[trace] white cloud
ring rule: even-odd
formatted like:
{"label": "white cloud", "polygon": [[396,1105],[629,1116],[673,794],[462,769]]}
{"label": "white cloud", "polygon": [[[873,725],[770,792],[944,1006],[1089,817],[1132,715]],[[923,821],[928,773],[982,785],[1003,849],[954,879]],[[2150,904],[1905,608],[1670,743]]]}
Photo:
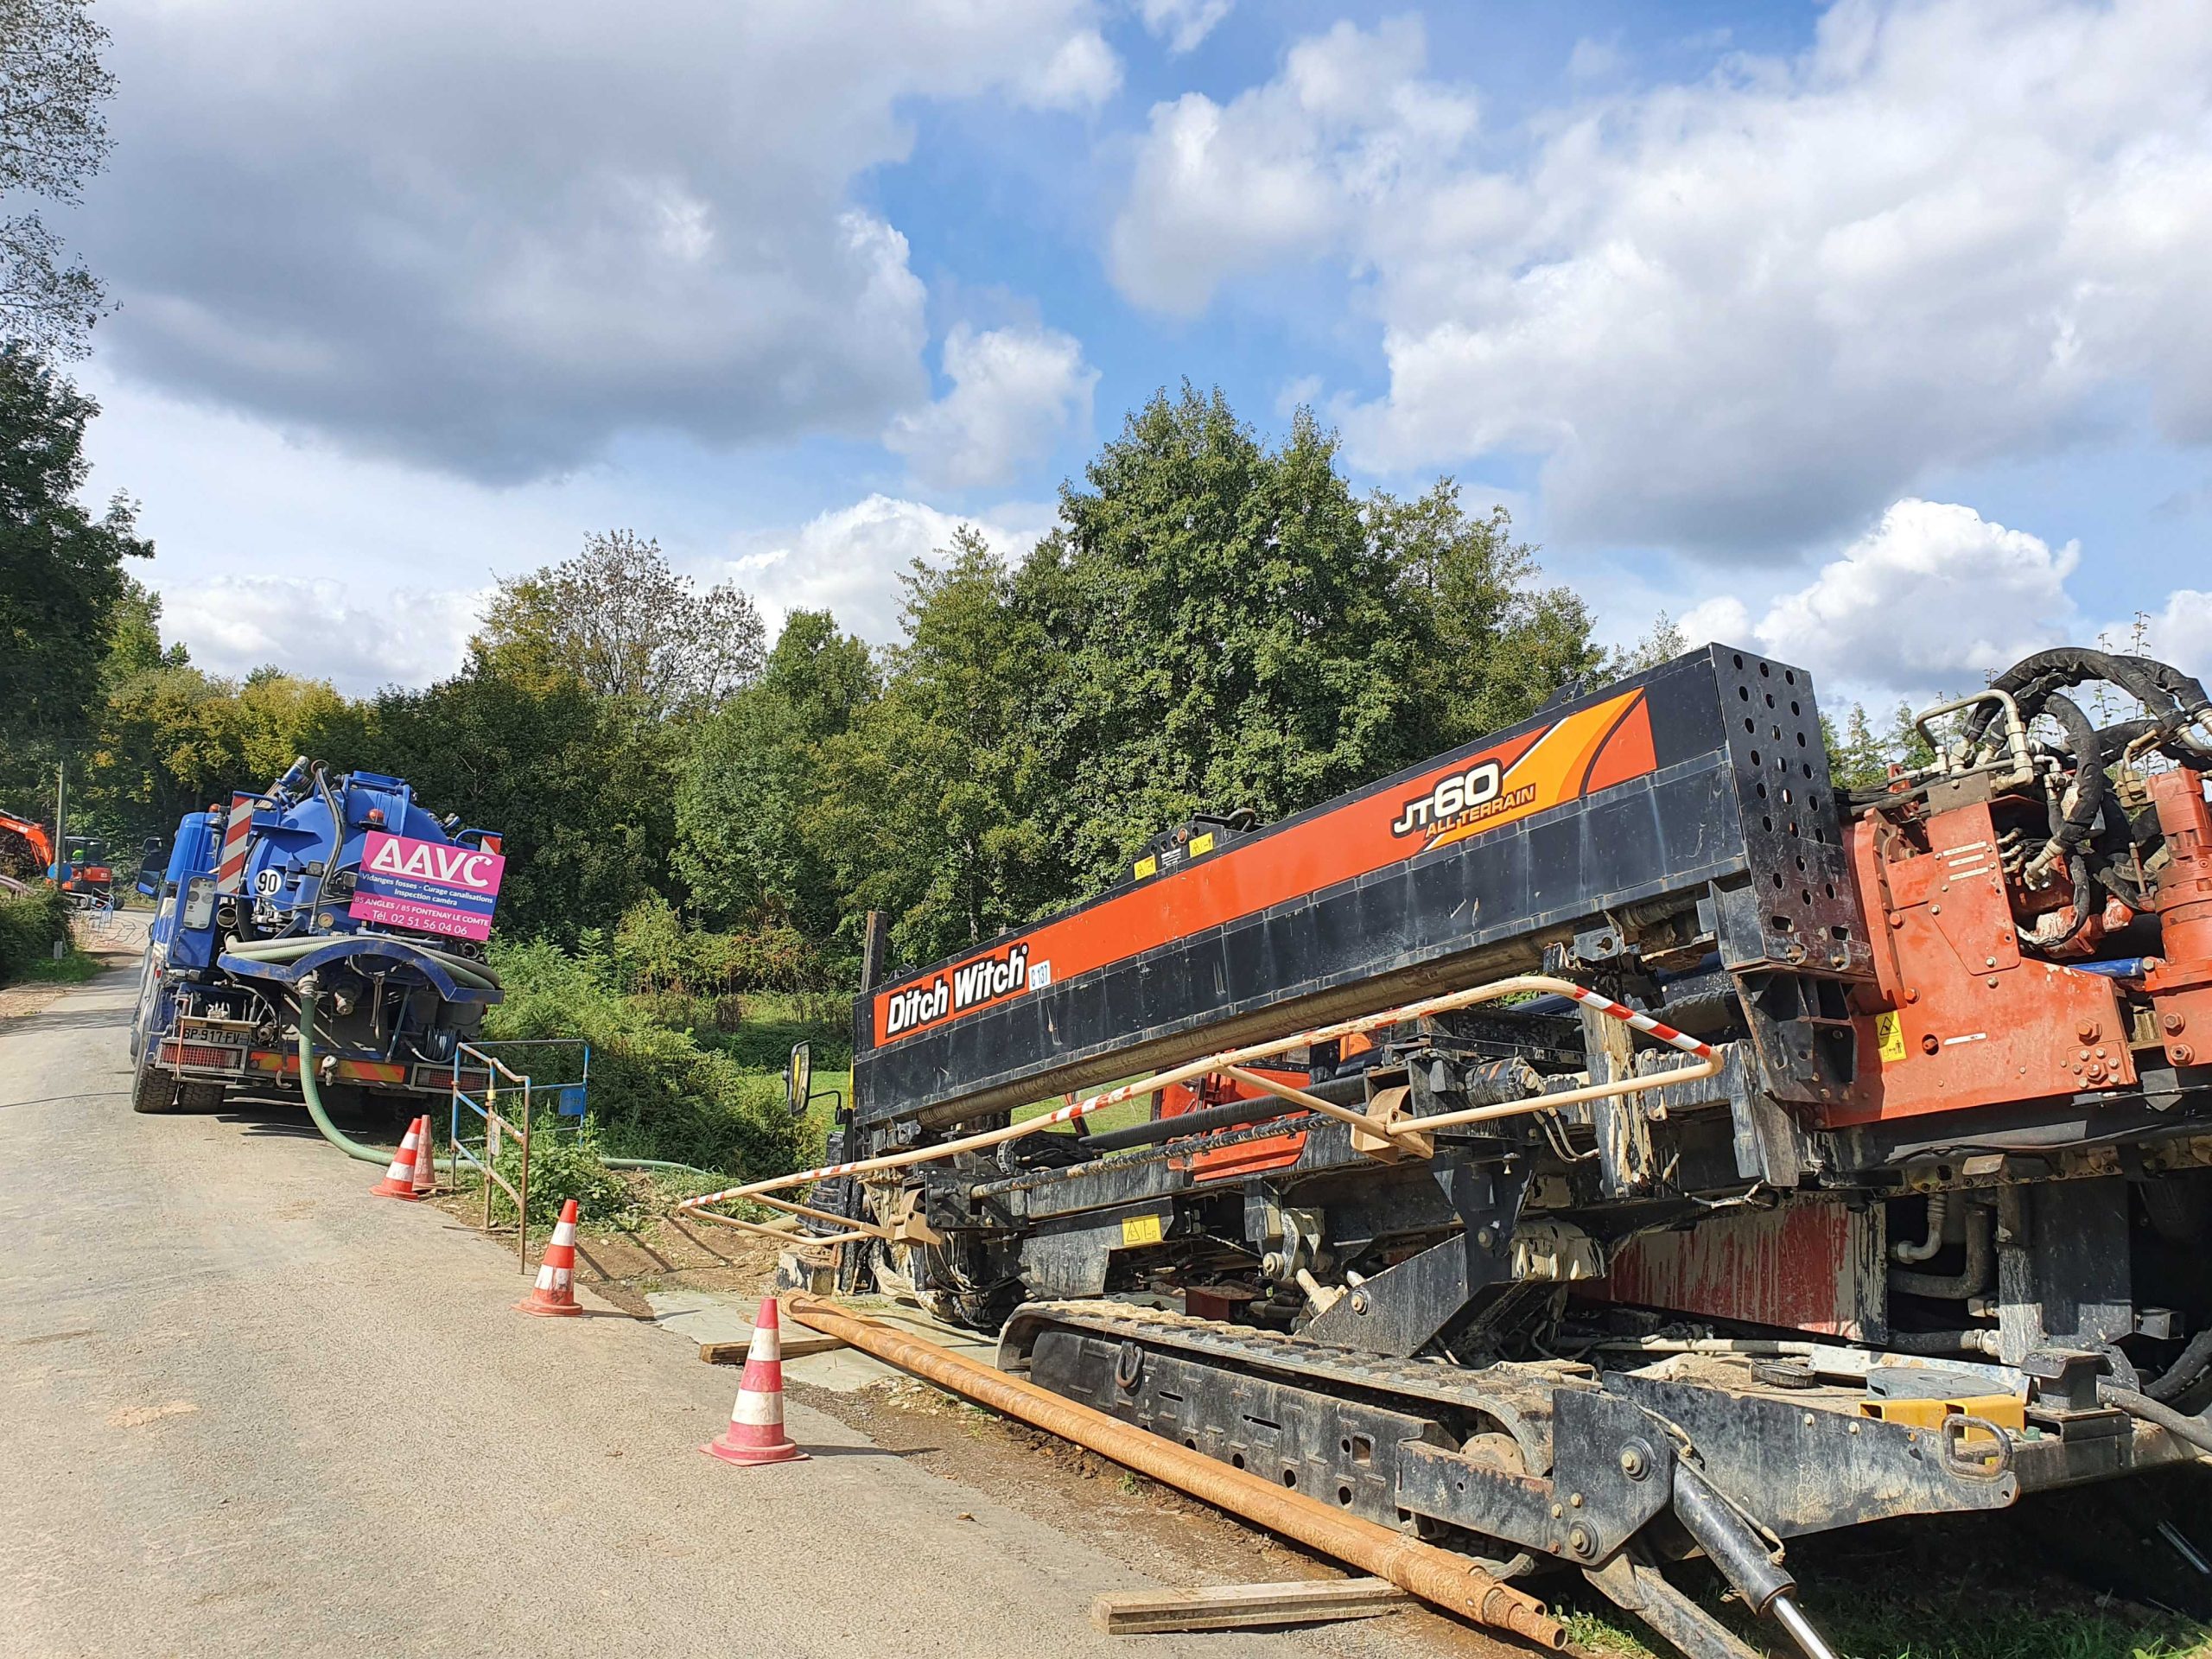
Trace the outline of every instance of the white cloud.
{"label": "white cloud", "polygon": [[953,389],[925,409],[897,416],[882,437],[887,447],[906,457],[916,479],[928,486],[950,489],[1005,484],[1021,467],[1046,456],[1065,435],[1087,427],[1097,372],[1085,365],[1080,342],[1065,333],[1043,327],[1019,327],[977,333],[964,324],[954,326],[945,341],[942,366]]}
{"label": "white cloud", "polygon": [[1021,101],[1033,107],[1047,109],[1088,110],[1101,105],[1118,89],[1122,78],[1121,60],[1096,29],[1086,29],[1068,35],[1049,60],[1021,78],[1016,88]]}
{"label": "white cloud", "polygon": [[1137,0],[1137,9],[1147,32],[1165,41],[1173,54],[1181,54],[1194,49],[1231,11],[1234,0]]}
{"label": "white cloud", "polygon": [[[2212,592],[2181,588],[2172,593],[2159,611],[2150,614],[2145,626],[2144,653],[2170,663],[2202,679],[2212,680]],[[2105,632],[2105,637],[2125,649],[2130,648],[2131,627],[2117,624]]]}
{"label": "white cloud", "polygon": [[369,593],[340,582],[266,575],[233,575],[163,589],[163,632],[188,641],[194,665],[219,675],[240,677],[265,664],[332,683],[347,695],[367,696],[388,685],[417,686],[449,676],[461,667],[467,644],[492,590],[469,592],[398,589]]}
{"label": "white cloud", "polygon": [[1682,614],[1675,623],[1688,647],[1711,642],[1749,641],[1752,637],[1752,626],[1749,608],[1741,598],[1726,594],[1700,601]]}
{"label": "white cloud", "polygon": [[1581,37],[1577,40],[1569,55],[1567,71],[1570,79],[1578,81],[1605,79],[1618,74],[1626,64],[1618,37],[1605,38]]}
{"label": "white cloud", "polygon": [[1929,691],[1967,687],[2031,652],[2066,639],[2076,610],[2065,583],[2080,562],[2080,546],[2071,542],[2056,549],[2031,534],[1985,520],[1970,507],[1909,499],[1892,504],[1872,531],[1852,543],[1806,588],[1782,597],[1755,626],[1758,643],[1773,653],[1828,677]]}
{"label": "white cloud", "polygon": [[123,95],[111,113],[117,154],[69,230],[122,305],[99,331],[101,358],[118,374],[369,453],[499,482],[556,475],[601,458],[622,434],[673,430],[715,446],[827,432],[863,437],[924,393],[925,295],[900,231],[858,200],[857,181],[911,153],[916,102],[997,96],[1027,105],[1087,106],[1113,90],[1120,66],[1096,31],[1101,0],[948,0],[883,7],[866,0],[679,0],[639,9],[553,0],[523,9],[392,0],[375,7],[245,0],[213,7],[154,0],[102,0]]}
{"label": "white cloud", "polygon": [[899,581],[917,558],[933,563],[962,525],[973,525],[1001,556],[1020,557],[1051,525],[1055,510],[1048,504],[1008,503],[979,515],[953,515],[921,503],[875,493],[846,508],[824,512],[791,532],[751,535],[719,573],[744,587],[760,605],[772,632],[790,610],[829,608],[842,626],[876,644],[896,639],[903,591]]}
{"label": "white cloud", "polygon": [[[1940,474],[2064,445],[2141,407],[2172,442],[2212,442],[2212,312],[2202,297],[2212,256],[2212,10],[2140,0],[1839,0],[1796,59],[1726,58],[1707,80],[1584,100],[1476,147],[1473,99],[1428,76],[1417,28],[1337,29],[1294,47],[1278,77],[1222,105],[1194,94],[1154,109],[1110,240],[1114,279],[1138,302],[1192,315],[1224,283],[1295,257],[1337,260],[1382,327],[1390,380],[1385,397],[1338,410],[1354,459],[1378,470],[1412,469],[1506,451],[1541,456],[1553,541],[1672,543],[1700,553],[1789,552],[1835,536]],[[1317,94],[1332,78],[1358,90],[1350,99]]]}
{"label": "white cloud", "polygon": [[1203,310],[1222,283],[1284,260],[1317,255],[1350,238],[1366,213],[1395,193],[1400,174],[1417,157],[1455,151],[1474,128],[1474,106],[1468,98],[1439,93],[1416,79],[1426,49],[1419,21],[1403,18],[1367,33],[1347,22],[1291,48],[1281,77],[1223,105],[1196,92],[1153,107],[1125,204],[1111,231],[1109,257],[1114,280],[1130,298],[1159,309],[1189,316]]}

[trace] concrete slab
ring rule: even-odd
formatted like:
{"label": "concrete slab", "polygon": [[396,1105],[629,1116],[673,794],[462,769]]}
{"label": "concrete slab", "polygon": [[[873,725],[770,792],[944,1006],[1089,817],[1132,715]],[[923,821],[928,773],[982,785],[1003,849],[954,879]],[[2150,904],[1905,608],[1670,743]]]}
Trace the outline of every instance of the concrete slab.
{"label": "concrete slab", "polygon": [[[731,1298],[693,1288],[647,1292],[655,1325],[696,1343],[748,1340],[757,1300]],[[785,1380],[849,1394],[902,1377],[904,1374],[864,1353],[845,1349],[785,1360]],[[995,1363],[996,1338],[937,1322],[920,1309],[885,1298],[866,1298],[849,1303],[854,1311],[988,1364]]]}

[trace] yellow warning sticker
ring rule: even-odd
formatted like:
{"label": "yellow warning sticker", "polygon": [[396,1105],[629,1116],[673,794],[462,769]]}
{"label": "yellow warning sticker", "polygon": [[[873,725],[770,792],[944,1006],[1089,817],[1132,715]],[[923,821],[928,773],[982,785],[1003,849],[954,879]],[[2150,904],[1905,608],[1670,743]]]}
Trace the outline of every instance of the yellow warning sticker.
{"label": "yellow warning sticker", "polygon": [[1133,870],[1134,877],[1140,880],[1147,878],[1156,874],[1158,868],[1157,858],[1148,855],[1135,862]]}
{"label": "yellow warning sticker", "polygon": [[1162,1217],[1156,1214],[1124,1217],[1122,1223],[1122,1243],[1125,1247],[1161,1243],[1163,1237]]}
{"label": "yellow warning sticker", "polygon": [[1211,831],[1192,837],[1188,845],[1188,852],[1191,856],[1196,857],[1211,851],[1215,844],[1215,837]]}
{"label": "yellow warning sticker", "polygon": [[1876,1014],[1876,1026],[1879,1058],[1885,1064],[1906,1058],[1907,1051],[1901,1027],[1901,1017],[1897,1012],[1885,1012]]}

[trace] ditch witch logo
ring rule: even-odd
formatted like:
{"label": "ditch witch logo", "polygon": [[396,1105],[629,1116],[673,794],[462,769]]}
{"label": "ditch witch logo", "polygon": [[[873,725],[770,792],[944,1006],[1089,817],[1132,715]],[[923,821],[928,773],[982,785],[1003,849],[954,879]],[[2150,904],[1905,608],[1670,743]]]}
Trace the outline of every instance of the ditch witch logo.
{"label": "ditch witch logo", "polygon": [[1391,836],[1401,838],[1420,834],[1430,846],[1455,830],[1462,830],[1529,804],[1537,794],[1534,785],[1522,785],[1508,792],[1503,790],[1503,772],[1497,760],[1484,760],[1462,772],[1446,775],[1422,794],[1402,801],[1399,817],[1391,825]]}
{"label": "ditch witch logo", "polygon": [[1023,944],[1012,946],[1006,954],[972,961],[953,970],[949,977],[940,973],[926,984],[899,992],[890,999],[887,1019],[887,1035],[897,1035],[982,1004],[1027,986],[1029,945]]}

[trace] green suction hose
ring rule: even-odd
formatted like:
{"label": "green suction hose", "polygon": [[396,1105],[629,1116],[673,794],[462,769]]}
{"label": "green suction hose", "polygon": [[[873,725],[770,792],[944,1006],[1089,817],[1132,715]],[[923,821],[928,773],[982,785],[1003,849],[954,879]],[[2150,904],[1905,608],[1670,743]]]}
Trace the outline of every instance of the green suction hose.
{"label": "green suction hose", "polygon": [[300,980],[301,1011],[298,1029],[298,1050],[300,1080],[303,1097],[310,1116],[323,1136],[338,1149],[356,1160],[385,1166],[391,1160],[391,1154],[369,1148],[349,1138],[335,1126],[325,1109],[315,1077],[312,1050],[315,1015],[319,1001],[319,988],[312,973]]}

